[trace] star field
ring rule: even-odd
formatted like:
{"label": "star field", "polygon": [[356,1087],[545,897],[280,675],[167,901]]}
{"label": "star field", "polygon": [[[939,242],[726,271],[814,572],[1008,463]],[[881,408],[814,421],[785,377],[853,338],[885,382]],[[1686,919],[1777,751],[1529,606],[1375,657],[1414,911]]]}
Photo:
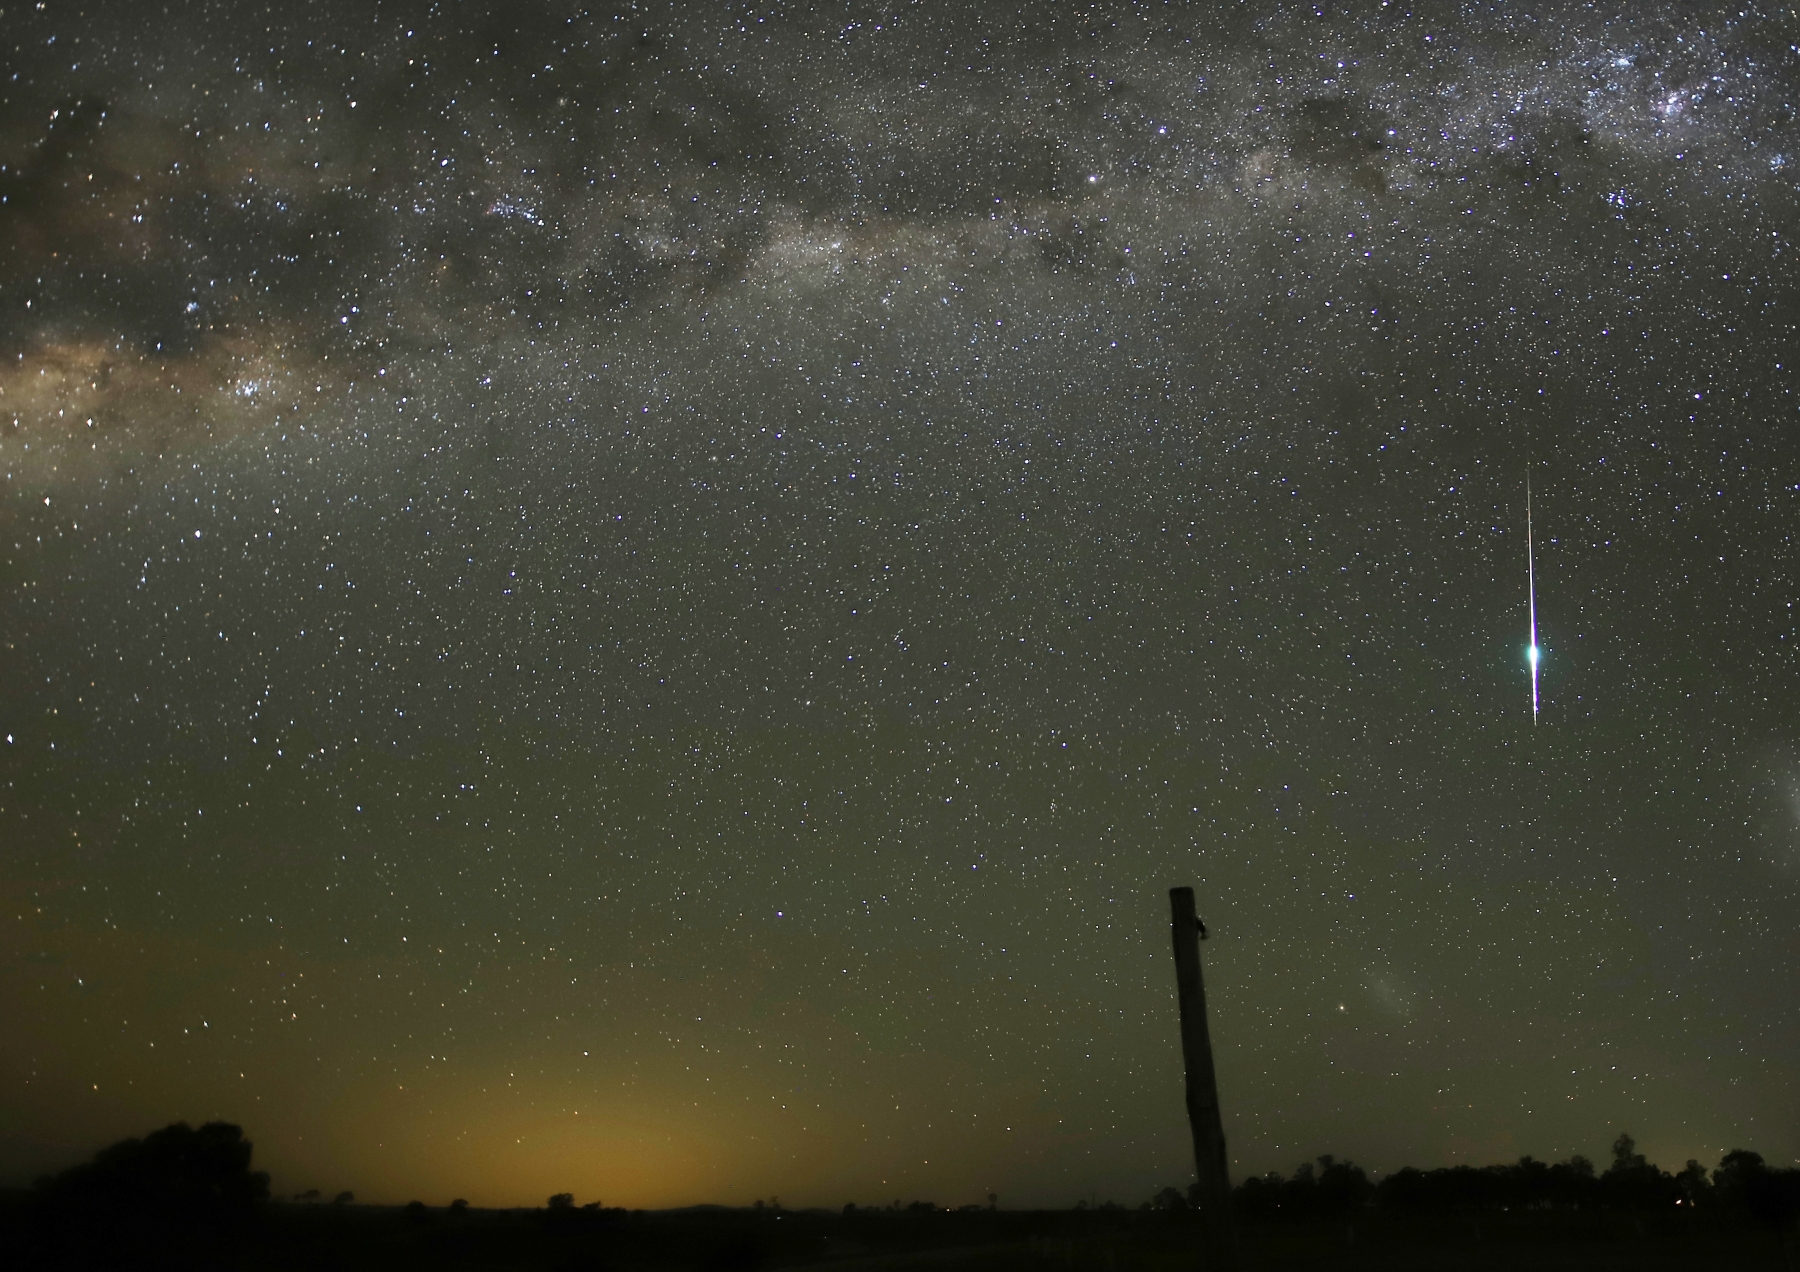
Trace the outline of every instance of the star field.
{"label": "star field", "polygon": [[[1335,1152],[1374,1168],[1600,1153],[1624,1129],[1665,1166],[1744,1145],[1779,1163],[1800,1157],[1800,783],[1794,233],[1800,225],[1800,20],[1776,5],[969,5],[95,4],[0,5],[0,1012],[0,1172],[20,1179],[177,1117],[239,1121],[281,1190],[518,1205],[564,1189],[613,1204],[1121,1199],[1189,1179],[1165,889],[1195,885],[1234,1176]],[[1543,714],[1532,725],[1524,536],[1531,474]]]}

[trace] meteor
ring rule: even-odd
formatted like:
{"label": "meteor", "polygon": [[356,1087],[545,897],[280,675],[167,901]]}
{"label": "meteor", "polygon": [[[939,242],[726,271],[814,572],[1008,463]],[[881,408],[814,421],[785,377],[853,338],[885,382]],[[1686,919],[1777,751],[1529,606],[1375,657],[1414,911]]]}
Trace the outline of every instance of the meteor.
{"label": "meteor", "polygon": [[1539,685],[1538,678],[1540,655],[1536,629],[1535,606],[1535,573],[1532,528],[1532,513],[1530,480],[1528,471],[1526,481],[1527,503],[1527,550],[1530,641],[1528,648],[1528,659],[1531,676],[1531,703],[1534,726],[1537,722],[1539,711]]}

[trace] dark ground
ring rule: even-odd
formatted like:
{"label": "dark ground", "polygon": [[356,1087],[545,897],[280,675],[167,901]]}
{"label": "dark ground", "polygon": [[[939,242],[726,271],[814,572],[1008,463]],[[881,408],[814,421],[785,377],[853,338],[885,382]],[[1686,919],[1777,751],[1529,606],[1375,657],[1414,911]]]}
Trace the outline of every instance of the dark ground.
{"label": "dark ground", "polygon": [[[102,1215],[84,1237],[46,1246],[34,1239],[23,1193],[0,1202],[0,1265],[23,1268],[140,1267],[311,1269],[512,1269],[551,1272],[591,1269],[609,1272],[757,1272],[806,1266],[853,1272],[987,1272],[1197,1272],[1198,1226],[1192,1214],[1128,1211],[1058,1212],[788,1212],[709,1209],[670,1212],[486,1210],[270,1204],[238,1231],[179,1234],[109,1233]],[[1508,1213],[1436,1218],[1401,1218],[1370,1210],[1349,1221],[1238,1227],[1239,1269],[1684,1269],[1737,1268],[1800,1272],[1800,1234],[1699,1214]]]}

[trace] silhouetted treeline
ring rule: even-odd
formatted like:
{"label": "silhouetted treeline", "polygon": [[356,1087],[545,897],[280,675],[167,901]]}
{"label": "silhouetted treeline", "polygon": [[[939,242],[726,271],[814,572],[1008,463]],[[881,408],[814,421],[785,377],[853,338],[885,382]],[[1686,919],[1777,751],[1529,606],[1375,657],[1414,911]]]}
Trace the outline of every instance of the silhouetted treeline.
{"label": "silhouetted treeline", "polygon": [[[1263,1220],[1300,1220],[1341,1215],[1372,1206],[1394,1214],[1440,1215],[1492,1211],[1564,1210],[1661,1211],[1682,1207],[1717,1213],[1732,1213],[1764,1223],[1781,1223],[1800,1215],[1800,1170],[1769,1167],[1754,1151],[1732,1150],[1711,1173],[1694,1159],[1674,1175],[1648,1162],[1627,1133],[1614,1142],[1612,1164],[1602,1173],[1581,1155],[1551,1165],[1525,1156],[1515,1163],[1483,1167],[1461,1166],[1425,1171],[1408,1166],[1373,1184],[1359,1166],[1327,1156],[1301,1166],[1288,1178],[1275,1173],[1247,1179],[1234,1191],[1234,1206],[1243,1217]],[[1153,1204],[1166,1209],[1168,1189]]]}
{"label": "silhouetted treeline", "polygon": [[1302,1164],[1288,1179],[1274,1173],[1246,1179],[1234,1192],[1234,1201],[1239,1212],[1252,1217],[1268,1219],[1283,1218],[1306,1219],[1358,1209],[1368,1204],[1374,1188],[1362,1169],[1349,1161],[1337,1161],[1331,1154],[1318,1158],[1316,1171],[1313,1163]]}

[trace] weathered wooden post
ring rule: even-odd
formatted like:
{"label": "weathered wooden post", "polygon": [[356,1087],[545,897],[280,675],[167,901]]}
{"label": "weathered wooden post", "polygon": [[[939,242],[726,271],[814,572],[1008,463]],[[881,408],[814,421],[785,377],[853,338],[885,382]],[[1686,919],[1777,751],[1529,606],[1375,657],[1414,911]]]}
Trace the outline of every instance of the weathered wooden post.
{"label": "weathered wooden post", "polygon": [[1182,1042],[1186,1074],[1186,1101],[1193,1141],[1198,1182],[1198,1201],[1204,1224],[1203,1265],[1205,1272],[1231,1272],[1235,1267],[1235,1250],[1230,1228],[1230,1180],[1209,1034],[1198,943],[1206,934],[1196,915],[1193,890],[1187,886],[1170,889],[1171,927],[1176,967]]}

